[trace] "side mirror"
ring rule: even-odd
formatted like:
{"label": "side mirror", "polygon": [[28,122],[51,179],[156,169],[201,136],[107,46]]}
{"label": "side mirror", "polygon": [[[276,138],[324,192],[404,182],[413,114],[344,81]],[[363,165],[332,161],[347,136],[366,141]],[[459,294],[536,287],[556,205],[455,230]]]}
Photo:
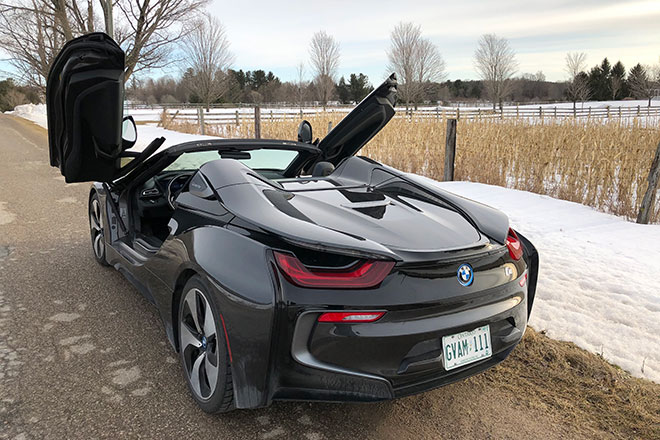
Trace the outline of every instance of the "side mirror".
{"label": "side mirror", "polygon": [[304,120],[299,124],[297,137],[299,142],[311,144],[312,142],[312,125],[306,120]]}
{"label": "side mirror", "polygon": [[133,117],[129,115],[123,118],[122,127],[122,150],[128,149],[135,145],[137,138],[137,133],[136,124]]}

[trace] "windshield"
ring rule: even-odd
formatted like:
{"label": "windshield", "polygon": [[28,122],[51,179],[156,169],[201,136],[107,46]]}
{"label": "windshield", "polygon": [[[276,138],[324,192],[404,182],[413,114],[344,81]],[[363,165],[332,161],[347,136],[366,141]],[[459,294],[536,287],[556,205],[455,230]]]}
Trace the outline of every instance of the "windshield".
{"label": "windshield", "polygon": [[[298,152],[290,150],[266,149],[249,150],[250,159],[238,159],[241,163],[254,170],[267,170],[284,171],[298,157]],[[174,162],[167,167],[164,171],[179,170],[196,170],[207,162],[215,160],[221,159],[220,154],[215,151],[204,151],[184,153],[179,156]],[[229,161],[235,159],[225,159]]]}

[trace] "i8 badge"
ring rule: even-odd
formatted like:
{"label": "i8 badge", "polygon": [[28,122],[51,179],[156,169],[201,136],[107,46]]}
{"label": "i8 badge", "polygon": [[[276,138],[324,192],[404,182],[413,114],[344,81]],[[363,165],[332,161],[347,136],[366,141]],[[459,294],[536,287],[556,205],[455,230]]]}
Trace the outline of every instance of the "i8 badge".
{"label": "i8 badge", "polygon": [[457,277],[460,284],[466,287],[472,285],[474,278],[473,268],[468,264],[466,263],[461,265],[458,269],[457,273]]}

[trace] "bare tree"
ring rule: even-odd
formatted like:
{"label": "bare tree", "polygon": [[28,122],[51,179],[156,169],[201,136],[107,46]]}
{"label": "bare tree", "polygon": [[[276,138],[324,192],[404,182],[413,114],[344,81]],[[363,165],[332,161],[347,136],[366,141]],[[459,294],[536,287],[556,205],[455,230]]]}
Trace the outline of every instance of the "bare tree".
{"label": "bare tree", "polygon": [[324,31],[320,31],[314,34],[310,44],[310,53],[311,63],[315,75],[314,82],[314,86],[317,92],[317,97],[324,107],[330,99],[334,90],[334,86],[340,59],[340,45],[335,39]]}
{"label": "bare tree", "polygon": [[408,108],[411,102],[416,102],[421,99],[421,95],[424,89],[424,84],[428,82],[439,82],[445,77],[445,63],[437,47],[428,39],[422,37],[421,27],[412,23],[406,23],[400,22],[393,30],[390,35],[390,47],[387,53],[389,62],[387,71],[396,73],[400,84],[399,93]]}
{"label": "bare tree", "polygon": [[[50,66],[58,52],[67,41],[83,34],[106,29],[127,52],[125,81],[136,71],[163,67],[169,62],[172,44],[182,37],[182,24],[195,17],[195,14],[210,0],[114,0],[99,0],[103,18],[97,15],[93,0],[7,0],[0,2],[0,44],[11,57],[11,62],[23,79],[43,90]],[[113,20],[113,4],[117,20]]]}
{"label": "bare tree", "polygon": [[569,76],[566,92],[567,96],[573,103],[573,109],[575,113],[576,103],[578,100],[583,102],[588,99],[591,94],[587,76],[584,72],[586,65],[586,54],[582,52],[575,52],[567,54],[565,59],[566,63],[565,69]]}
{"label": "bare tree", "polygon": [[187,68],[192,69],[188,84],[189,88],[205,103],[208,111],[211,103],[222,97],[228,89],[228,77],[227,70],[233,61],[233,55],[229,49],[229,42],[226,36],[224,27],[217,18],[207,13],[185,27],[182,42],[182,48],[186,55],[185,64]]}
{"label": "bare tree", "polygon": [[493,103],[493,109],[495,109],[497,103],[502,109],[502,101],[511,91],[512,84],[511,79],[517,70],[518,64],[516,60],[515,53],[505,38],[501,38],[494,34],[485,34],[480,37],[477,49],[474,55],[474,60],[477,71],[483,81],[487,93]]}

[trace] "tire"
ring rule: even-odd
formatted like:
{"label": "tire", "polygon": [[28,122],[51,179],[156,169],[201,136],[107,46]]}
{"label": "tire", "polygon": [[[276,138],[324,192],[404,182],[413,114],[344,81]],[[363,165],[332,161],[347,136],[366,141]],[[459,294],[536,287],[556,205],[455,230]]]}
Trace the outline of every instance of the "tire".
{"label": "tire", "polygon": [[[224,329],[221,323],[219,310],[210,291],[199,276],[193,276],[185,285],[179,303],[177,324],[180,361],[190,393],[202,410],[208,413],[221,413],[231,411],[233,407],[233,385],[229,357]],[[206,325],[210,319],[211,324]]]}
{"label": "tire", "polygon": [[92,249],[95,260],[100,264],[104,266],[109,266],[106,259],[106,246],[104,234],[105,234],[103,212],[102,214],[101,203],[97,193],[94,192],[89,201],[88,211]]}

